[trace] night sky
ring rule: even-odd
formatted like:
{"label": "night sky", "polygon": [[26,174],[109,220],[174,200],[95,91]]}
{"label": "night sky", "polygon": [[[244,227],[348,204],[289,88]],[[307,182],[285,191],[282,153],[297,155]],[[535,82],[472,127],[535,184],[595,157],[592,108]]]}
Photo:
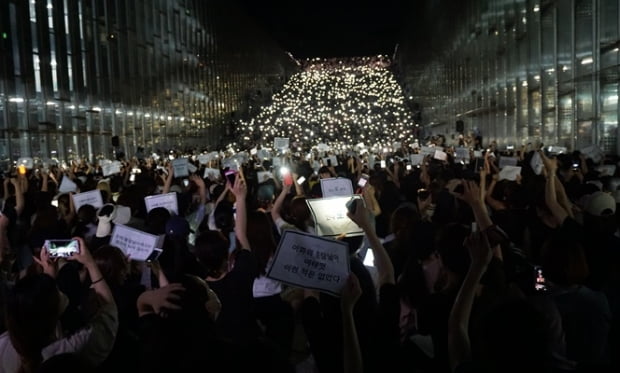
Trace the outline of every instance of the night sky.
{"label": "night sky", "polygon": [[252,18],[284,49],[290,52],[297,58],[322,57],[343,57],[366,56],[381,54],[392,55],[397,44],[402,37],[406,25],[414,27],[421,22],[418,16],[421,12],[423,0],[387,0],[368,2],[345,0],[336,0],[328,1],[320,0],[308,1],[238,0]]}

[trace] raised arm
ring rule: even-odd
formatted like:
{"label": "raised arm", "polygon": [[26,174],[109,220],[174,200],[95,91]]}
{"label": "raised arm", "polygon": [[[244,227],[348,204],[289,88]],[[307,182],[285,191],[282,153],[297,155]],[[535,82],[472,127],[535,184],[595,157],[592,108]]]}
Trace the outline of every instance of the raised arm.
{"label": "raised arm", "polygon": [[540,154],[544,164],[546,173],[545,196],[545,202],[552,214],[558,224],[562,224],[568,215],[567,211],[559,204],[556,193],[557,171],[557,160],[546,157],[544,153],[541,150]]}
{"label": "raised arm", "polygon": [[358,201],[356,201],[356,206],[355,213],[348,212],[347,216],[359,226],[364,232],[368,239],[374,255],[374,263],[378,272],[378,288],[385,284],[394,284],[395,282],[394,268],[390,258],[370,222],[369,217],[369,211]]}
{"label": "raised arm", "polygon": [[174,169],[171,162],[169,162],[167,167],[168,169],[168,173],[164,183],[164,185],[162,189],[162,194],[166,194],[169,193],[172,185],[172,182],[174,178]]}
{"label": "raised arm", "polygon": [[286,197],[290,192],[291,188],[291,186],[283,186],[281,193],[279,195],[275,201],[274,204],[273,208],[271,210],[271,215],[274,222],[276,222],[280,219],[282,218],[280,212],[280,210]]}
{"label": "raised arm", "polygon": [[479,232],[475,232],[469,237],[465,245],[470,249],[471,265],[458,294],[450,314],[448,326],[448,347],[451,372],[454,372],[457,366],[472,359],[470,339],[468,334],[469,332],[469,321],[477,287],[492,257],[492,252],[486,234]]}
{"label": "raised arm", "polygon": [[375,217],[381,214],[381,209],[379,204],[375,196],[375,190],[373,186],[368,182],[364,187],[362,191],[362,197],[363,197],[367,207],[372,212]]}
{"label": "raised arm", "polygon": [[235,204],[236,208],[235,233],[240,243],[242,249],[251,250],[247,236],[247,216],[246,207],[247,187],[245,181],[242,176],[242,174],[238,174],[233,187],[232,188],[232,192],[236,198]]}
{"label": "raised arm", "polygon": [[15,178],[11,178],[10,181],[13,185],[15,190],[16,204],[15,208],[18,216],[21,216],[25,206],[24,194],[24,190],[22,190],[22,184],[19,180]]}
{"label": "raised arm", "polygon": [[72,255],[70,259],[74,260],[82,264],[87,270],[91,282],[91,286],[94,290],[106,304],[115,304],[115,301],[111,291],[107,283],[86,245],[82,238],[74,237],[79,243],[79,252]]}

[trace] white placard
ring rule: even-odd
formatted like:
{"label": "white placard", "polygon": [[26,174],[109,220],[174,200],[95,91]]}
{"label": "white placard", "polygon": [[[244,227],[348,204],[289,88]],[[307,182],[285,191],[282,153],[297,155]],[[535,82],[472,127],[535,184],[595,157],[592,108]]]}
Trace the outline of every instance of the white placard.
{"label": "white placard", "polygon": [[274,148],[278,150],[284,150],[289,148],[289,138],[277,137],[275,137],[274,140]]}
{"label": "white placard", "polygon": [[411,154],[410,156],[411,164],[414,166],[420,165],[423,163],[424,159],[424,155],[422,154]]}
{"label": "white placard", "polygon": [[336,156],[332,155],[333,156],[330,156],[323,158],[323,165],[325,166],[329,166],[334,167],[338,166],[338,161]]}
{"label": "white placard", "polygon": [[237,160],[233,158],[227,158],[223,160],[222,164],[222,168],[226,169],[226,168],[237,171],[239,170],[239,164]]}
{"label": "white placard", "polygon": [[530,163],[530,165],[532,169],[536,175],[540,175],[541,174],[544,167],[544,164],[540,155],[538,152],[535,152],[532,157]]}
{"label": "white placard", "polygon": [[445,161],[447,160],[447,153],[443,151],[440,150],[436,150],[433,157],[438,160]]}
{"label": "white placard", "polygon": [[567,149],[566,147],[556,146],[549,146],[548,148],[548,152],[551,154],[565,154],[567,153]]}
{"label": "white placard", "polygon": [[474,157],[477,158],[482,158],[483,156],[483,154],[481,150],[474,150]]}
{"label": "white placard", "polygon": [[164,207],[172,214],[178,215],[178,206],[177,195],[175,192],[171,192],[171,193],[148,196],[144,198],[145,203],[146,207],[147,213],[151,210],[158,207]]}
{"label": "white placard", "polygon": [[329,178],[325,179],[320,179],[320,184],[323,198],[342,196],[349,197],[354,194],[353,187],[350,179],[346,178]]}
{"label": "white placard", "polygon": [[436,147],[422,146],[420,150],[420,154],[421,154],[424,156],[429,156],[427,155],[433,156],[435,155]]}
{"label": "white placard", "polygon": [[102,161],[102,168],[103,176],[106,177],[111,175],[116,174],[121,172],[121,166],[122,166],[121,162],[117,161],[112,161],[114,162],[104,163]]}
{"label": "white placard", "polygon": [[110,243],[111,246],[115,246],[121,249],[125,255],[129,256],[130,260],[145,261],[154,250],[155,248],[160,249],[163,247],[164,239],[164,235],[157,236],[119,224],[115,225],[115,226],[111,236]]}
{"label": "white placard", "polygon": [[259,184],[264,182],[270,179],[274,179],[273,173],[272,173],[268,171],[258,171],[257,174],[257,180]]}
{"label": "white placard", "polygon": [[321,152],[326,152],[330,150],[331,149],[327,144],[323,143],[319,143],[318,145],[317,143],[317,150]]}
{"label": "white placard", "polygon": [[206,164],[213,159],[207,154],[201,154],[197,156],[197,159],[200,164]]}
{"label": "white placard", "polygon": [[77,184],[74,183],[69,177],[65,175],[62,179],[58,190],[61,193],[77,192]]}
{"label": "white placard", "polygon": [[518,158],[514,157],[511,157],[501,156],[499,160],[499,168],[502,169],[507,166],[511,166],[515,167],[516,166],[518,162]]}
{"label": "white placard", "polygon": [[274,167],[278,167],[282,166],[282,159],[278,157],[274,157],[272,160],[272,164]]}
{"label": "white placard", "polygon": [[360,199],[363,204],[363,199],[358,194],[351,197],[337,197],[314,199],[308,199],[306,200],[313,216],[315,223],[316,232],[321,236],[334,237],[344,233],[348,236],[356,236],[363,235],[362,229],[355,223],[347,217],[347,211],[346,204],[351,198]]}
{"label": "white placard", "polygon": [[581,154],[582,153],[588,158],[592,159],[595,163],[599,163],[603,157],[603,153],[601,149],[596,145],[591,145],[587,147],[580,150]]}
{"label": "white placard", "polygon": [[17,164],[19,166],[25,166],[26,169],[33,169],[34,166],[34,162],[33,158],[29,157],[22,157],[18,159]]}
{"label": "white placard", "polygon": [[259,151],[258,149],[257,155],[259,159],[259,160],[263,161],[271,158],[271,155],[269,151],[265,149],[260,149]]}
{"label": "white placard", "polygon": [[215,180],[219,178],[221,175],[219,170],[218,169],[210,168],[205,168],[203,176],[203,178],[207,178],[211,180]]}
{"label": "white placard", "polygon": [[455,158],[458,160],[469,160],[470,158],[470,154],[469,149],[462,147],[460,147],[455,149]]}
{"label": "white placard", "polygon": [[91,191],[86,192],[72,195],[74,206],[75,212],[79,211],[80,207],[84,205],[91,205],[97,209],[101,208],[103,205],[103,201],[100,189],[96,189]]}
{"label": "white placard", "polygon": [[595,168],[595,170],[601,174],[598,176],[614,176],[614,175],[616,171],[616,166],[614,165],[601,165]]}
{"label": "white placard", "polygon": [[187,166],[189,173],[194,173],[199,169],[196,166],[191,163],[188,162]]}
{"label": "white placard", "polygon": [[517,176],[521,174],[521,167],[515,166],[506,166],[500,171],[499,176],[499,180],[506,180],[515,181],[517,180]]}
{"label": "white placard", "polygon": [[333,295],[339,296],[350,272],[349,264],[348,245],[340,241],[320,237],[297,231],[286,230],[283,234],[274,257],[273,262],[268,272],[267,277],[295,286],[322,291]]}
{"label": "white placard", "polygon": [[189,163],[187,158],[180,158],[172,161],[172,164],[174,172],[174,177],[177,178],[188,177],[189,175],[188,165]]}

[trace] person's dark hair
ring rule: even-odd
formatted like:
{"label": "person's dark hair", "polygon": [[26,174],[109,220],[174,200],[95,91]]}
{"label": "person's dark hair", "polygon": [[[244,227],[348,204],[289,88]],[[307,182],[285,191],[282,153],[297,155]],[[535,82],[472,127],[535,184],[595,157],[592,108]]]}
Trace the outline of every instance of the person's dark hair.
{"label": "person's dark hair", "polygon": [[149,232],[156,234],[165,234],[165,227],[166,223],[170,217],[170,212],[166,208],[162,207],[158,207],[149,211],[147,215],[146,222],[147,227]]}
{"label": "person's dark hair", "polygon": [[542,265],[546,278],[555,284],[562,286],[567,286],[580,284],[584,283],[589,274],[589,269],[584,251],[581,245],[573,240],[569,240],[561,237],[552,237],[545,242],[542,248]]}
{"label": "person's dark hair", "polygon": [[85,205],[80,208],[78,212],[77,217],[80,222],[89,223],[94,223],[97,213],[96,208],[91,205]]}
{"label": "person's dark hair", "polygon": [[288,217],[293,225],[302,231],[306,231],[307,227],[307,223],[311,216],[311,213],[309,208],[304,197],[296,196],[290,202],[288,209],[289,214]]}
{"label": "person's dark hair", "polygon": [[469,268],[470,260],[468,251],[463,245],[463,243],[470,233],[469,229],[460,224],[452,223],[439,228],[436,234],[435,243],[435,247],[441,256],[442,262],[446,268],[464,278]]}
{"label": "person's dark hair", "polygon": [[41,350],[55,340],[55,332],[60,311],[60,294],[53,278],[45,274],[34,274],[17,281],[14,287],[8,292],[6,308],[6,323],[12,345],[21,357],[22,361],[20,372],[37,372],[43,360]]}
{"label": "person's dark hair", "polygon": [[277,247],[277,244],[273,235],[273,231],[271,221],[265,213],[258,211],[252,211],[247,213],[247,237],[251,248],[257,259],[259,273],[264,275],[266,272],[266,267],[269,260],[274,253]]}
{"label": "person's dark hair", "polygon": [[214,211],[214,219],[216,227],[226,234],[233,231],[234,227],[234,219],[233,204],[227,201],[221,201],[217,206]]}
{"label": "person's dark hair", "polygon": [[421,219],[416,207],[412,204],[405,204],[400,206],[392,213],[390,225],[391,225],[391,232],[394,234],[397,241],[405,241],[409,239],[411,234],[413,231],[413,226]]}
{"label": "person's dark hair", "polygon": [[223,268],[228,259],[228,251],[230,244],[227,238],[219,231],[207,231],[203,233],[196,239],[194,247],[195,254],[199,261],[205,268],[208,276],[215,278],[220,277],[223,273]]}
{"label": "person's dark hair", "polygon": [[128,261],[121,249],[115,246],[108,245],[104,245],[95,250],[92,255],[107,283],[112,287],[117,286],[121,286],[125,281],[129,271],[128,265]]}

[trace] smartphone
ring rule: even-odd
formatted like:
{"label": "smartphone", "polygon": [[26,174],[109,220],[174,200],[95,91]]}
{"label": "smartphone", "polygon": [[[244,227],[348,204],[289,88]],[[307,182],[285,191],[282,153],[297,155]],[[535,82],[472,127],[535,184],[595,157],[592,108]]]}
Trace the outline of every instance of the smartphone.
{"label": "smartphone", "polygon": [[54,239],[50,240],[44,240],[44,246],[47,250],[50,257],[55,258],[60,258],[69,257],[76,253],[80,252],[79,244],[78,240],[69,239],[63,240]]}
{"label": "smartphone", "polygon": [[21,175],[25,175],[27,170],[26,171],[26,166],[24,165],[20,165],[16,168],[18,168],[18,173]]}
{"label": "smartphone", "polygon": [[234,170],[228,170],[225,172],[225,176],[229,182],[231,186],[234,185],[236,177],[237,172]]}
{"label": "smartphone", "polygon": [[406,170],[408,171],[411,171],[412,167],[411,164],[407,164],[406,166]]}
{"label": "smartphone", "polygon": [[367,175],[362,175],[358,181],[357,185],[361,188],[365,187],[368,181],[368,179]]}
{"label": "smartphone", "polygon": [[304,176],[300,176],[297,180],[297,184],[300,185],[304,183],[306,179]]}
{"label": "smartphone", "polygon": [[132,173],[131,175],[130,173],[129,181],[131,182],[135,182],[135,179],[136,175]]}
{"label": "smartphone", "polygon": [[186,189],[189,185],[189,179],[183,179],[183,184],[185,188],[186,186]]}
{"label": "smartphone", "polygon": [[573,170],[578,170],[580,166],[578,162],[573,162],[572,167]]}
{"label": "smartphone", "polygon": [[538,266],[535,266],[534,269],[535,280],[534,283],[534,288],[536,291],[540,291],[542,292],[547,291],[547,287],[545,278],[543,272],[542,267]]}
{"label": "smartphone", "polygon": [[146,263],[150,263],[157,260],[162,253],[163,251],[164,250],[157,248],[156,247],[146,259]]}
{"label": "smartphone", "polygon": [[380,163],[381,168],[386,168],[386,162],[385,160],[381,160]]}

